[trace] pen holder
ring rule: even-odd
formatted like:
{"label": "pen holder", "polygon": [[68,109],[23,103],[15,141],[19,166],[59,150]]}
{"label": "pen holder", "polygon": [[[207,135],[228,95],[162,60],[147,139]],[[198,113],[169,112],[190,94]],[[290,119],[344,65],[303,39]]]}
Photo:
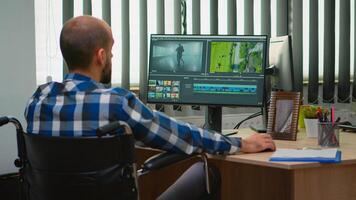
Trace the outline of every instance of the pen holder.
{"label": "pen holder", "polygon": [[333,125],[332,122],[322,122],[318,123],[318,144],[323,147],[339,147],[339,130],[337,126],[338,125]]}

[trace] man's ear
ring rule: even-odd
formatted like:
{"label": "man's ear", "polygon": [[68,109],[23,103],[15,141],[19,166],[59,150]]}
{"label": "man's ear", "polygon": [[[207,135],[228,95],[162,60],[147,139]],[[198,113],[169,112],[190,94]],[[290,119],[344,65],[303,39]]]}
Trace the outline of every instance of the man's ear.
{"label": "man's ear", "polygon": [[98,48],[97,55],[97,61],[98,65],[102,66],[105,65],[106,61],[106,52],[104,48],[100,48],[99,50]]}

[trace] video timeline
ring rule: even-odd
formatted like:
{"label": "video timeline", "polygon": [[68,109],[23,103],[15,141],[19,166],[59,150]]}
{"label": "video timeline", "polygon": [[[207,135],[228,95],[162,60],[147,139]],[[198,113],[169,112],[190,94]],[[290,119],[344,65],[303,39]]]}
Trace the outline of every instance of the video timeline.
{"label": "video timeline", "polygon": [[256,94],[257,89],[257,85],[242,85],[222,84],[206,84],[197,83],[193,84],[193,91],[196,93],[218,94],[234,94],[238,95],[245,94]]}

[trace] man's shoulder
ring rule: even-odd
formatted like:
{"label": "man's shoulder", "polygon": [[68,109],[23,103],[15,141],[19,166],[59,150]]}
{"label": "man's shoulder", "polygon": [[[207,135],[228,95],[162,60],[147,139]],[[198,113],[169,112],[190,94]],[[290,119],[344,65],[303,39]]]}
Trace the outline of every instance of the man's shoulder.
{"label": "man's shoulder", "polygon": [[123,97],[124,96],[128,96],[135,95],[132,92],[123,88],[117,87],[114,87],[110,88],[98,88],[92,91],[94,93],[105,94],[109,94],[115,96]]}
{"label": "man's shoulder", "polygon": [[37,90],[35,91],[34,95],[46,95],[52,92],[61,90],[65,87],[64,86],[62,83],[54,82],[48,82],[43,84],[42,84],[38,86]]}
{"label": "man's shoulder", "polygon": [[38,86],[38,89],[43,90],[49,87],[51,87],[57,83],[58,82],[48,82],[43,84],[42,84]]}
{"label": "man's shoulder", "polygon": [[85,84],[84,86],[80,84],[71,82],[70,83],[66,82],[67,83],[53,82],[49,82],[39,86],[34,95],[35,97],[42,96],[65,95],[75,95],[79,94],[90,95],[108,95],[113,97],[114,98],[120,98],[124,97],[129,98],[133,96],[135,96],[132,92],[123,88],[117,87],[108,88],[97,86],[99,85],[91,85]]}

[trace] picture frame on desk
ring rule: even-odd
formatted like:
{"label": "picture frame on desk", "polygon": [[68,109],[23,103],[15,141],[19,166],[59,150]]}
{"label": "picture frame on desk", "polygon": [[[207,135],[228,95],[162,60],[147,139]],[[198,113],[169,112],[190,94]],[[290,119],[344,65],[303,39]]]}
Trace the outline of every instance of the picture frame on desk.
{"label": "picture frame on desk", "polygon": [[300,103],[300,92],[290,92],[272,91],[271,96],[271,100],[268,113],[267,133],[271,135],[273,139],[288,140],[297,140],[297,135],[298,119]]}

